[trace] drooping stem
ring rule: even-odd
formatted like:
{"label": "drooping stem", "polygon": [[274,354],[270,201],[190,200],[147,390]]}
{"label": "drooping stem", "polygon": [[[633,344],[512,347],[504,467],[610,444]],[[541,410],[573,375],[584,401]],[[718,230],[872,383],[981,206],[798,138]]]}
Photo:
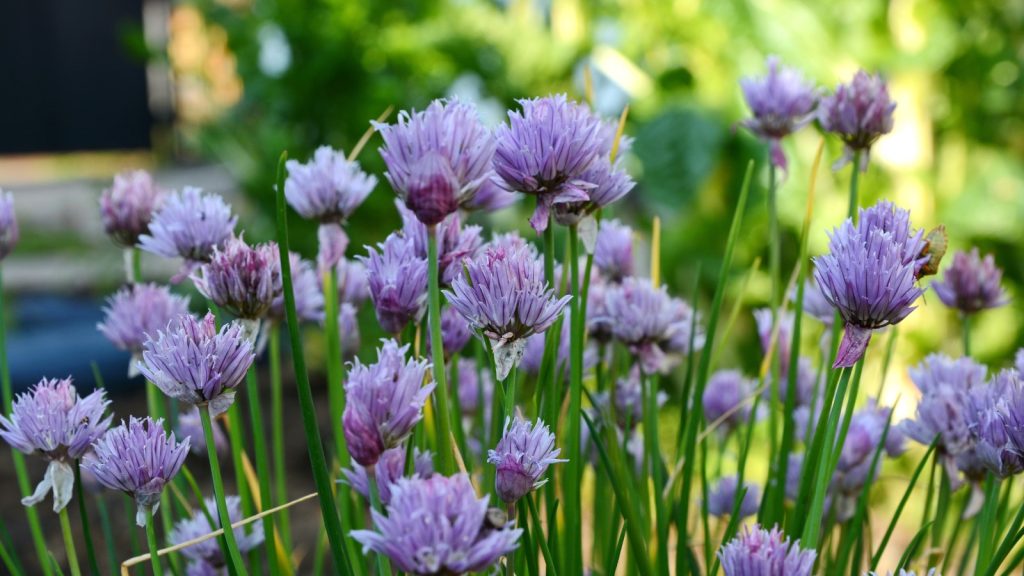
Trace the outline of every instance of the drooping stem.
{"label": "drooping stem", "polygon": [[162,565],[158,553],[159,547],[157,541],[154,520],[153,511],[151,507],[147,507],[146,512],[146,527],[145,527],[147,538],[148,548],[150,556],[150,561],[154,576],[162,576],[163,572]]}
{"label": "drooping stem", "polygon": [[566,472],[563,478],[563,492],[565,515],[566,535],[565,574],[576,574],[582,571],[582,553],[580,483],[580,450],[582,383],[583,336],[578,320],[581,308],[580,297],[579,243],[577,226],[569,226],[569,246],[570,290],[572,297],[569,303],[570,309],[570,382],[567,430],[568,434],[565,441],[569,449],[569,461],[566,465]]}
{"label": "drooping stem", "polygon": [[433,373],[435,384],[434,395],[437,410],[435,419],[436,439],[440,472],[447,475],[454,473],[454,456],[452,450],[449,404],[440,317],[440,300],[438,250],[436,234],[436,226],[427,226],[428,244],[428,303]]}
{"label": "drooping stem", "polygon": [[81,572],[79,567],[76,550],[72,534],[67,508],[65,507],[60,511],[59,515],[60,525],[71,576],[81,576]]}
{"label": "drooping stem", "polygon": [[[272,450],[274,466],[274,504],[278,505],[287,502],[287,468],[285,464],[284,440],[283,405],[283,391],[280,353],[280,327],[276,323],[270,327],[268,351],[270,365],[271,385]],[[277,514],[284,550],[292,550],[289,510],[285,509]]]}
{"label": "drooping stem", "polygon": [[237,573],[244,576],[247,572],[241,558],[227,508],[226,499],[217,452],[215,445],[209,404],[198,408],[207,448],[207,454],[209,459],[216,504],[220,526],[224,528],[224,536],[223,541],[226,548],[224,556],[229,563],[233,565]]}
{"label": "drooping stem", "polygon": [[337,571],[344,574],[352,573],[351,563],[345,545],[344,533],[337,510],[330,477],[319,432],[312,393],[306,368],[301,336],[299,330],[289,257],[289,245],[286,203],[284,197],[284,163],[287,157],[286,151],[280,156],[277,173],[276,206],[277,239],[280,253],[283,291],[297,388],[310,462],[319,499],[323,519]]}
{"label": "drooping stem", "polygon": [[[3,413],[8,416],[11,412],[13,397],[12,385],[6,347],[6,303],[2,286],[2,266],[0,266],[0,395],[2,395]],[[24,507],[37,558],[44,576],[51,576],[53,571],[50,561],[45,538],[42,531],[37,511],[34,507]],[[22,454],[12,448],[11,452],[19,491],[23,497],[31,494],[32,490]]]}
{"label": "drooping stem", "polygon": [[85,497],[81,479],[80,466],[80,461],[76,460],[74,472],[75,474],[75,495],[78,501],[80,521],[86,545],[87,556],[90,570],[94,575],[99,575],[100,571],[89,522]]}

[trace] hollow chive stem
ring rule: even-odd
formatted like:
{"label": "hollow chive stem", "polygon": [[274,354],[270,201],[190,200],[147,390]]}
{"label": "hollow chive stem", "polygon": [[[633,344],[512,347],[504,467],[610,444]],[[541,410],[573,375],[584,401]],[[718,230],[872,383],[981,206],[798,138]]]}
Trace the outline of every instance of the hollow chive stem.
{"label": "hollow chive stem", "polygon": [[89,563],[89,568],[92,574],[99,575],[100,571],[89,522],[88,514],[80,470],[80,461],[76,461],[74,470],[75,476],[75,495],[78,501],[80,518],[80,522],[86,546],[87,556]]}
{"label": "hollow chive stem", "polygon": [[217,510],[220,524],[224,529],[225,556],[229,563],[233,565],[237,574],[245,576],[247,572],[241,558],[227,508],[222,477],[214,440],[210,409],[209,405],[199,408],[200,417],[207,447],[207,452],[209,460]]}
{"label": "hollow chive stem", "polygon": [[277,174],[277,185],[275,190],[277,238],[280,253],[283,293],[297,388],[308,453],[321,508],[321,512],[337,572],[344,574],[352,573],[350,558],[347,552],[344,534],[336,506],[333,489],[319,432],[314,403],[308,376],[299,328],[290,266],[287,210],[284,195],[284,163],[288,155],[284,151],[279,160]]}
{"label": "hollow chive stem", "polygon": [[159,547],[157,541],[152,508],[147,508],[146,513],[147,522],[146,523],[146,531],[148,547],[150,555],[150,561],[154,576],[163,576],[163,571],[161,562],[159,558],[158,551]]}
{"label": "hollow chive stem", "polygon": [[428,246],[428,282],[429,298],[428,302],[432,360],[435,385],[435,399],[437,412],[435,418],[436,446],[441,474],[449,475],[454,472],[454,457],[451,440],[449,403],[441,328],[440,311],[439,268],[436,226],[427,226]]}
{"label": "hollow chive stem", "polygon": [[81,576],[81,572],[79,566],[69,518],[66,506],[60,511],[59,516],[61,530],[71,576]]}
{"label": "hollow chive stem", "polygon": [[570,372],[569,404],[567,418],[568,435],[565,441],[568,445],[570,454],[563,480],[563,494],[565,510],[566,549],[563,573],[576,574],[582,571],[582,528],[580,492],[580,445],[581,423],[583,342],[582,325],[578,320],[581,308],[580,299],[579,241],[577,227],[573,225],[568,228],[570,280],[570,290],[572,297],[569,303],[570,309],[570,354],[569,358]]}

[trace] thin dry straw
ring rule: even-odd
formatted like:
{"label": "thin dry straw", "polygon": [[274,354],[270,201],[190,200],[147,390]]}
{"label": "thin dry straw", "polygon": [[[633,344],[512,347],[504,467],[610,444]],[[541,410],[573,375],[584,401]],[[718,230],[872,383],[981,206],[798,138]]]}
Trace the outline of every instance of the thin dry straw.
{"label": "thin dry straw", "polygon": [[[264,511],[231,524],[232,530],[259,520],[268,515],[273,514],[314,498],[318,495],[316,491],[281,505]],[[224,533],[224,529],[220,528],[207,534],[157,551],[157,556],[165,556],[172,553],[219,536]],[[124,560],[121,565],[121,576],[130,576],[130,567],[150,560],[151,554],[147,553]]]}
{"label": "thin dry straw", "polygon": [[[376,132],[376,128],[371,123],[371,125],[360,138],[350,152],[348,158],[347,158],[350,162],[357,158],[372,136]],[[381,115],[377,117],[376,122],[383,123],[390,116],[393,111],[394,107],[389,105]]]}

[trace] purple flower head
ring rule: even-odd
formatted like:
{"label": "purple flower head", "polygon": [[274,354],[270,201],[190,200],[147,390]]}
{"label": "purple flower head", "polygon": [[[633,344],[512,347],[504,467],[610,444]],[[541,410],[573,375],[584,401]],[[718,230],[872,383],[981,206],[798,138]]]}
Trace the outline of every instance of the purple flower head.
{"label": "purple flower head", "polygon": [[815,259],[815,277],[825,297],[839,312],[846,326],[834,367],[849,367],[862,357],[868,345],[873,330],[898,323],[914,310],[913,302],[924,292],[917,285],[917,272],[927,259],[920,256],[925,246],[922,230],[911,230],[908,212],[886,201],[881,201],[872,207],[860,210],[860,221],[855,225],[848,219],[830,234],[830,252]]}
{"label": "purple flower head", "polygon": [[755,388],[754,383],[737,370],[720,370],[711,376],[706,385],[702,398],[702,403],[706,420],[711,423],[721,420],[720,425],[726,434],[734,429],[747,420],[752,409],[746,399],[754,393]]}
{"label": "purple flower head", "polygon": [[232,215],[230,207],[220,195],[204,194],[199,188],[185,187],[182,191],[168,196],[151,220],[148,233],[139,236],[139,246],[144,250],[168,258],[182,257],[186,265],[176,278],[183,278],[199,263],[208,262],[213,255],[215,248],[221,247],[230,239],[238,218]]}
{"label": "purple flower head", "polygon": [[[813,276],[805,281],[804,297],[803,304],[803,311],[821,322],[826,326],[831,326],[834,320],[835,310],[822,291]],[[796,298],[796,291],[794,290],[791,295],[791,299],[795,304]]]}
{"label": "purple flower head", "polygon": [[133,247],[138,243],[140,235],[148,233],[150,224],[154,211],[160,207],[163,197],[163,191],[158,188],[148,172],[140,170],[115,175],[112,188],[104,190],[100,198],[101,217],[105,231],[117,244],[126,247]]}
{"label": "purple flower head", "polygon": [[946,270],[942,281],[933,282],[931,286],[941,301],[947,306],[958,310],[965,314],[975,313],[985,309],[1005,306],[1009,300],[1001,284],[1002,270],[996,267],[993,255],[989,254],[982,259],[976,247],[969,252],[958,252],[954,255],[953,264]]}
{"label": "purple flower head", "polygon": [[718,554],[725,576],[811,576],[817,554],[813,549],[805,550],[801,548],[799,540],[793,543],[776,527],[769,531],[755,524],[753,528],[744,527],[742,532],[727,544],[723,545]]}
{"label": "purple flower head", "polygon": [[[971,407],[968,416],[973,446],[968,452],[986,468],[1001,478],[1006,478],[1024,470],[1024,388],[1016,370],[1003,370],[988,385],[971,388]],[[963,469],[963,459],[957,463]]]}
{"label": "purple flower head", "polygon": [[385,142],[380,151],[388,169],[385,175],[394,190],[421,222],[429,226],[436,225],[460,207],[471,203],[480,188],[492,178],[491,163],[495,148],[494,137],[480,121],[475,106],[455,100],[434,100],[424,111],[400,112],[395,125],[373,122]]}
{"label": "purple flower head", "polygon": [[472,417],[481,409],[483,409],[485,422],[489,422],[490,412],[493,397],[494,385],[489,371],[485,369],[478,370],[478,366],[474,360],[467,358],[460,358],[457,365],[459,406],[463,415]]}
{"label": "purple flower head", "polygon": [[634,272],[633,243],[633,229],[613,219],[602,221],[599,228],[594,256],[594,263],[600,272],[606,276],[613,283],[621,282],[625,277],[632,276]]}
{"label": "purple flower head", "polygon": [[[713,487],[708,495],[707,505],[709,514],[719,518],[731,515],[739,488],[738,476],[734,475],[724,477]],[[744,519],[757,513],[760,499],[760,491],[756,485],[744,482],[744,486],[747,490],[740,505],[739,516]]]}
{"label": "purple flower head", "polygon": [[254,360],[253,344],[245,335],[243,326],[236,322],[225,324],[218,332],[214,315],[210,312],[200,321],[190,315],[183,315],[172,321],[155,338],[151,337],[146,341],[139,369],[144,376],[169,396],[189,405],[209,406],[212,416],[224,412],[233,402],[236,390]]}
{"label": "purple flower head", "polygon": [[423,417],[423,407],[435,385],[432,381],[424,386],[424,379],[430,366],[427,361],[405,360],[409,345],[400,347],[394,340],[385,340],[378,352],[378,361],[374,364],[364,365],[357,358],[351,366],[345,389],[347,403],[342,420],[345,437],[354,460],[364,466],[374,465],[385,450],[396,447],[410,434],[413,428]]}
{"label": "purple flower head", "polygon": [[362,545],[364,552],[371,550],[387,556],[398,569],[411,574],[422,575],[447,574],[456,576],[474,572],[484,572],[496,564],[502,556],[514,550],[522,533],[521,529],[512,528],[511,523],[494,522],[498,515],[489,511],[487,496],[479,500],[465,473],[450,477],[434,475],[429,478],[401,479],[391,487],[391,498],[386,515],[376,511],[372,511],[374,530],[355,530],[349,534]]}
{"label": "purple flower head", "polygon": [[412,239],[393,232],[384,242],[377,245],[377,249],[367,246],[367,256],[358,258],[366,266],[370,296],[375,308],[378,321],[385,332],[394,335],[400,334],[409,322],[418,320],[424,312],[427,296],[427,262],[425,258],[418,256]]}
{"label": "purple flower head", "polygon": [[486,247],[474,258],[465,263],[465,273],[454,278],[450,289],[444,292],[451,306],[466,318],[471,328],[490,340],[495,357],[497,379],[502,382],[522,357],[528,336],[545,331],[558,318],[571,296],[558,298],[545,280],[543,264],[531,247],[491,245]]}
{"label": "purple flower head", "polygon": [[12,414],[8,417],[0,416],[0,436],[14,448],[26,454],[38,453],[50,462],[44,478],[37,486],[34,493],[22,499],[22,505],[31,506],[41,502],[48,493],[53,492],[54,512],[62,511],[71,499],[74,481],[74,462],[82,457],[94,442],[106,432],[112,417],[104,415],[109,403],[103,390],[96,390],[83,398],[79,396],[70,378],[60,380],[44,378],[27,392],[19,395],[12,404]]}
{"label": "purple flower head", "polygon": [[[456,212],[444,219],[437,227],[439,279],[443,286],[449,285],[454,278],[462,273],[462,265],[464,260],[473,258],[483,244],[480,226],[461,226],[460,217]],[[403,234],[413,241],[416,253],[420,257],[426,259],[428,255],[428,228],[418,220],[412,212],[396,201],[396,204],[403,221]]]}
{"label": "purple flower head", "polygon": [[[168,536],[170,545],[177,545],[204,536],[222,527],[219,516],[216,512],[216,501],[207,497],[205,503],[213,518],[212,526],[202,510],[196,509],[192,516],[178,521]],[[181,549],[181,554],[195,563],[202,563],[214,569],[216,574],[220,574],[227,564],[217,538],[211,538]],[[263,544],[265,536],[262,522],[253,522],[245,526],[241,526],[233,529],[239,552],[245,554]],[[244,519],[241,507],[241,499],[237,496],[227,496],[225,500],[230,525]]]}
{"label": "purple flower head", "polygon": [[626,171],[620,157],[631,147],[632,139],[625,137],[619,137],[619,145],[616,158],[612,159],[612,152],[615,147],[618,130],[618,122],[602,121],[601,126],[600,148],[597,157],[580,176],[580,180],[591,185],[581,187],[587,196],[586,200],[560,202],[552,204],[552,210],[556,221],[563,225],[576,225],[587,215],[622,198],[634,188],[635,182]]}
{"label": "purple flower head", "polygon": [[[324,296],[321,289],[320,279],[312,263],[303,259],[296,252],[290,252],[289,256],[293,290],[295,301],[297,317],[300,322],[310,322],[319,323],[324,321]],[[286,318],[285,304],[283,290],[277,290],[266,315],[275,322],[284,322]]]}
{"label": "purple flower head", "polygon": [[[905,420],[900,423],[900,430],[908,437],[927,446],[938,436],[937,448],[954,486],[959,486],[956,460],[971,451],[973,447],[971,432],[973,390],[985,385],[987,369],[970,358],[953,359],[939,354],[932,354],[910,371],[910,377],[922,394],[913,420]],[[965,459],[963,463],[970,463]]]}
{"label": "purple flower head", "polygon": [[538,419],[535,424],[517,417],[505,423],[504,432],[495,449],[488,451],[488,462],[496,466],[496,493],[506,503],[514,503],[531,491],[545,484],[548,479],[542,478],[550,464],[568,461],[558,458],[561,449],[555,447],[555,437],[544,423]]}
{"label": "purple flower head", "polygon": [[[367,474],[366,468],[357,464],[351,469],[342,469],[348,484],[357,492],[369,501],[370,496],[369,482],[373,481],[377,483],[381,503],[385,506],[390,503],[391,491],[391,486],[401,478],[405,477],[406,449],[403,445],[383,451],[374,468],[374,474],[372,478]],[[413,463],[413,477],[428,478],[434,474],[432,453],[414,448]]]}
{"label": "purple flower head", "polygon": [[189,297],[173,295],[167,287],[152,283],[127,285],[109,298],[104,309],[104,320],[97,325],[98,330],[118,348],[136,354],[140,354],[147,339],[166,327],[170,321],[188,313]]}
{"label": "purple flower head", "polygon": [[343,357],[348,358],[354,357],[358,353],[361,346],[361,335],[359,329],[359,323],[356,308],[351,304],[347,302],[342,302],[339,309],[338,322]]}
{"label": "purple flower head", "polygon": [[249,247],[241,237],[227,240],[223,249],[215,248],[210,261],[202,266],[191,277],[199,292],[220,307],[243,319],[257,320],[268,312],[276,297],[281,296],[282,284],[279,251],[275,243],[267,243]]}
{"label": "purple flower head", "polygon": [[[565,311],[560,327],[560,335],[558,339],[556,353],[556,366],[555,377],[561,381],[567,382],[570,376],[570,333],[571,325],[569,312]],[[524,372],[530,375],[538,375],[542,367],[547,329],[545,331],[528,337],[521,362],[520,367]],[[585,371],[597,364],[597,353],[595,347],[587,345],[584,350],[583,361],[583,370]]]}
{"label": "purple flower head", "polygon": [[[634,428],[642,421],[644,406],[643,387],[639,367],[634,365],[627,377],[618,379],[614,390],[611,396],[611,400],[615,410],[615,414],[618,425],[625,430],[630,430]],[[659,390],[656,394],[656,404],[659,408],[667,402],[668,398],[666,393]]]}
{"label": "purple flower head", "polygon": [[846,151],[843,158],[833,168],[839,169],[853,158],[854,152],[863,151],[860,166],[854,169],[866,170],[870,148],[879,137],[890,132],[893,126],[893,112],[897,104],[891,101],[885,80],[879,75],[870,75],[860,69],[849,84],[840,84],[834,93],[822,98],[818,112],[819,121],[825,131],[837,134],[846,145]]}
{"label": "purple flower head", "polygon": [[347,234],[340,223],[321,223],[318,227],[317,235],[318,243],[317,263],[318,273],[322,275],[343,261],[350,241]]}
{"label": "purple flower head", "polygon": [[[472,335],[468,322],[460,313],[450,307],[445,307],[441,313],[441,322],[442,344],[445,359],[449,359],[455,354],[461,351],[468,343]],[[430,355],[431,349],[430,337],[424,339],[426,355]],[[429,334],[430,323],[428,319],[427,325]]]}
{"label": "purple flower head", "polygon": [[[833,478],[832,487],[839,495],[837,514],[840,523],[849,520],[855,512],[857,502],[863,487],[868,480],[874,455],[879,448],[884,430],[891,412],[891,408],[878,406],[871,399],[867,406],[852,415],[848,431]],[[898,427],[890,426],[885,445],[881,447],[889,457],[896,457],[902,454],[904,449],[904,437]],[[880,461],[875,471],[876,478],[881,469]]]}
{"label": "purple flower head", "polygon": [[789,365],[791,358],[791,350],[795,316],[793,312],[780,310],[778,314],[779,325],[777,335],[773,333],[775,329],[773,322],[773,312],[771,308],[757,308],[753,312],[763,353],[767,355],[774,335],[775,339],[774,353],[778,356],[780,377],[784,379],[788,376]]}
{"label": "purple flower head", "polygon": [[550,208],[557,204],[571,202],[586,202],[590,200],[589,190],[595,188],[594,183],[583,179],[584,174],[608,147],[605,141],[606,134],[602,121],[584,105],[568,100],[565,94],[536,99],[520,100],[521,111],[509,111],[509,123],[499,127],[497,133],[497,146],[494,156],[494,170],[509,189],[538,197],[537,209],[531,218],[531,225],[539,232],[546,228]]}
{"label": "purple flower head", "polygon": [[[205,434],[202,426],[201,417],[198,407],[194,406],[178,415],[176,433],[178,437],[189,440],[192,453],[205,458],[208,454],[205,439]],[[225,454],[229,448],[228,439],[218,422],[215,419],[212,423],[214,445],[218,454]]]}
{"label": "purple flower head", "polygon": [[507,207],[517,202],[521,197],[514,193],[507,190],[496,181],[497,177],[493,176],[481,184],[475,195],[470,199],[462,203],[460,207],[464,210],[471,212],[494,212]]}
{"label": "purple flower head", "polygon": [[112,429],[95,442],[92,451],[83,458],[82,467],[91,471],[99,482],[108,488],[120,491],[134,497],[139,508],[135,519],[139,526],[146,526],[146,510],[156,512],[164,486],[175,476],[183,464],[189,450],[189,439],[178,442],[173,434],[165,434],[162,420],[142,419],[131,417],[129,421]]}
{"label": "purple flower head", "polygon": [[19,230],[14,208],[14,202],[13,195],[9,192],[4,192],[0,188],[0,260],[3,260],[13,250],[19,239]]}
{"label": "purple flower head", "polygon": [[[683,354],[688,352],[694,318],[694,312],[686,302],[669,296],[666,287],[654,288],[649,280],[631,277],[623,280],[620,285],[608,287],[605,297],[605,310],[607,322],[612,326],[614,336],[629,347],[639,358],[641,368],[648,374],[668,372]],[[702,348],[704,339],[703,334],[699,332],[692,337],[696,348]]]}
{"label": "purple flower head", "polygon": [[807,81],[800,72],[792,68],[781,66],[777,57],[769,56],[766,60],[768,74],[762,77],[740,79],[740,86],[753,117],[745,120],[740,124],[770,144],[772,163],[783,170],[787,169],[787,161],[781,147],[781,139],[800,129],[812,120],[812,113],[817,103],[818,95],[815,86]]}
{"label": "purple flower head", "polygon": [[303,217],[325,223],[343,223],[363,202],[377,184],[377,177],[364,173],[357,162],[347,160],[343,153],[322,145],[315,151],[312,159],[306,165],[292,159],[285,163],[288,174],[285,184],[285,196],[290,206]]}

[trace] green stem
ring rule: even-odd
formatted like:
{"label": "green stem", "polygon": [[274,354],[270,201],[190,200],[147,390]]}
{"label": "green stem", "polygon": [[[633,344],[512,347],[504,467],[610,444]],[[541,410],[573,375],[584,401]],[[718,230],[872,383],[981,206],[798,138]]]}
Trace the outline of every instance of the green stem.
{"label": "green stem", "polygon": [[969,357],[971,353],[970,338],[970,314],[963,314],[961,318],[962,320],[962,337],[965,357]]}
{"label": "green stem", "polygon": [[81,480],[80,465],[80,461],[75,461],[75,491],[78,502],[81,525],[86,545],[87,556],[92,574],[99,576],[100,571],[89,522],[85,496]]}
{"label": "green stem", "polygon": [[653,494],[655,509],[657,544],[656,552],[657,570],[658,574],[668,574],[668,512],[665,508],[661,494],[665,483],[664,472],[661,464],[660,445],[657,423],[657,390],[656,381],[653,376],[643,373],[641,379],[646,406],[643,412],[644,437],[651,476],[654,481],[654,490]]}
{"label": "green stem", "polygon": [[769,162],[768,208],[769,224],[769,263],[771,278],[771,301],[770,305],[773,311],[773,318],[780,303],[781,293],[781,235],[778,221],[777,206],[777,187],[775,163]]}
{"label": "green stem", "polygon": [[207,453],[210,464],[211,474],[220,526],[224,529],[225,558],[229,565],[233,565],[238,574],[245,576],[247,572],[238,549],[236,540],[227,508],[223,482],[218,457],[215,446],[210,409],[209,405],[198,407],[207,448]]}
{"label": "green stem", "polygon": [[[280,351],[280,325],[274,324],[270,329],[268,351],[270,366],[271,384],[272,449],[274,468],[274,504],[279,505],[287,502],[287,468],[285,460],[283,411],[283,390]],[[279,526],[283,545],[285,550],[292,550],[289,509],[278,513],[277,522]]]}
{"label": "green stem", "polygon": [[[0,266],[0,394],[2,398],[4,414],[10,414],[12,408],[13,392],[6,347],[6,302],[2,288],[2,266]],[[49,554],[36,509],[32,507],[24,507],[38,562],[45,576],[51,576],[54,572],[49,559]],[[11,452],[19,491],[23,497],[31,494],[32,490],[22,454],[12,448]]]}
{"label": "green stem", "polygon": [[163,571],[160,559],[158,553],[159,547],[157,541],[154,520],[153,511],[151,507],[147,507],[146,512],[146,516],[147,520],[145,529],[146,531],[148,547],[150,555],[150,561],[154,576],[163,576]]}
{"label": "green stem", "polygon": [[570,382],[567,430],[568,434],[566,440],[569,450],[569,460],[563,480],[563,489],[566,535],[565,574],[579,574],[582,570],[580,475],[581,468],[580,452],[582,381],[583,335],[578,321],[581,309],[580,296],[579,244],[577,227],[573,225],[568,228],[570,283],[572,298],[569,303],[570,309]]}
{"label": "green stem", "polygon": [[801,541],[813,548],[817,548],[819,531],[821,527],[825,496],[831,477],[833,450],[841,411],[852,372],[850,368],[841,368],[840,372],[838,388],[835,395],[824,431],[824,441],[821,453],[818,458],[818,467],[815,475],[814,489],[812,495],[811,505],[804,528]]}
{"label": "green stem", "polygon": [[[259,381],[256,366],[252,365],[246,375],[246,388],[253,433],[253,443],[257,477],[261,479],[258,485],[261,506],[259,510],[265,510],[271,507],[271,489],[272,485],[268,452],[259,391]],[[266,515],[262,520],[265,537],[268,543],[267,550],[271,576],[276,576],[279,572],[280,565],[276,558],[277,549],[274,545],[274,515]]]}
{"label": "green stem", "polygon": [[69,518],[66,507],[59,512],[60,525],[70,571],[72,576],[81,576],[81,574],[79,566]]}
{"label": "green stem", "polygon": [[345,545],[344,533],[336,507],[322,442],[319,434],[314,402],[307,372],[296,310],[290,266],[287,209],[284,197],[284,163],[288,155],[284,151],[279,160],[277,174],[276,207],[277,238],[280,254],[283,290],[296,382],[309,457],[325,527],[338,572],[349,575],[352,571],[351,564]]}
{"label": "green stem", "polygon": [[341,337],[338,320],[339,309],[338,294],[338,275],[336,267],[332,267],[325,277],[324,297],[325,309],[325,320],[324,324],[326,347],[328,386],[328,396],[331,419],[331,423],[336,455],[342,468],[348,467],[350,458],[345,440],[341,421],[345,405],[345,399],[343,385],[343,367],[341,347]]}
{"label": "green stem", "polygon": [[[375,467],[366,467],[367,477],[367,483],[370,499],[370,503],[373,510],[379,513],[383,514],[383,507],[380,499],[379,490],[375,473]],[[390,562],[387,556],[378,552],[376,555],[378,571],[378,576],[386,576],[392,574]]]}
{"label": "green stem", "polygon": [[[508,554],[506,560],[505,572],[506,576],[514,576],[515,572],[515,567],[516,551],[514,547]],[[507,510],[508,518],[511,523],[515,521],[515,504],[509,504]],[[528,526],[528,525],[523,529],[527,531],[523,534],[528,536]]]}
{"label": "green stem", "polygon": [[859,200],[858,196],[859,192],[859,181],[861,157],[862,152],[858,150],[853,153],[852,170],[849,192],[849,197],[848,216],[856,224],[858,214]]}
{"label": "green stem", "polygon": [[428,302],[432,360],[435,389],[436,412],[435,417],[436,446],[440,472],[446,476],[454,472],[454,458],[451,441],[449,404],[440,316],[441,309],[439,283],[439,268],[436,226],[427,226],[428,246],[428,282],[429,298]]}
{"label": "green stem", "polygon": [[531,494],[527,494],[524,498],[526,502],[530,517],[531,517],[535,541],[539,542],[541,552],[544,557],[548,575],[557,576],[556,564],[546,540],[543,537],[543,531],[536,505]]}

